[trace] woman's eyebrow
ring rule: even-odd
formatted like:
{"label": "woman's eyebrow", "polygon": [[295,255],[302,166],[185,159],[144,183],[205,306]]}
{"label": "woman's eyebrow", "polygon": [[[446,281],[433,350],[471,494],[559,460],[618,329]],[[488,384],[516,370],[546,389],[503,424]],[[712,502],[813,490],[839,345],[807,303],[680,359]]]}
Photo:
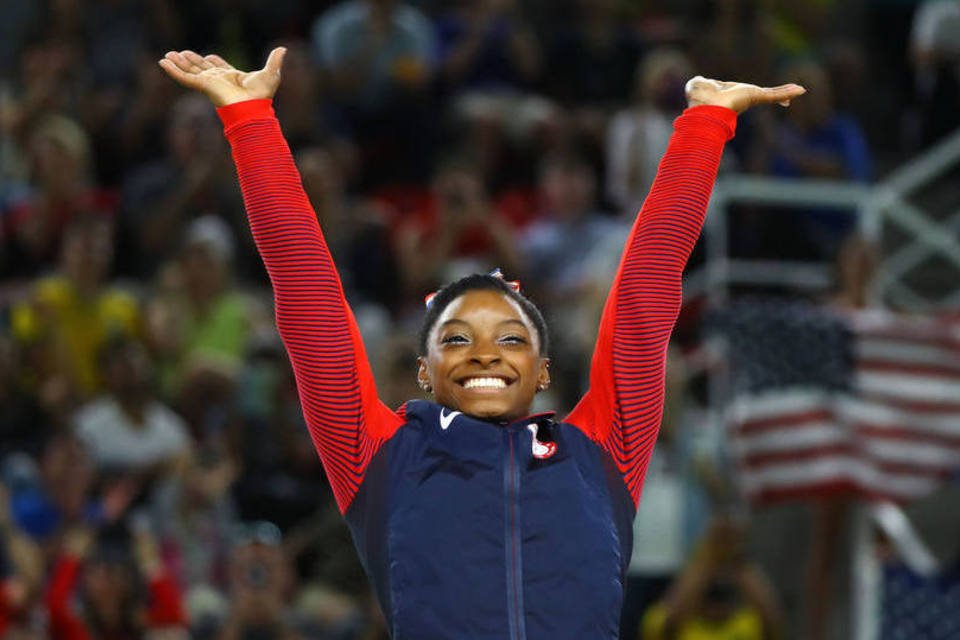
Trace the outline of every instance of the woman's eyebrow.
{"label": "woman's eyebrow", "polygon": [[[517,318],[508,318],[497,323],[498,328],[509,324],[516,324],[526,330],[528,329],[527,324]],[[464,320],[456,318],[451,318],[437,325],[440,329],[453,324],[470,326],[470,323]]]}
{"label": "woman's eyebrow", "polygon": [[525,323],[518,319],[511,318],[502,321],[498,323],[498,326],[502,326],[508,324],[514,324],[518,325],[526,330],[528,327]]}

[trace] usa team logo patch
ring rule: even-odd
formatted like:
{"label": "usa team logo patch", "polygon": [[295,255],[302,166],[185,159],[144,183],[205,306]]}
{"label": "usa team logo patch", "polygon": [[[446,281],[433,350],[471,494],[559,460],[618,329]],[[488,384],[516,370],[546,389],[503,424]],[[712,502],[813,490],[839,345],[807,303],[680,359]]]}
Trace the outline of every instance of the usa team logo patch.
{"label": "usa team logo patch", "polygon": [[542,442],[537,439],[538,426],[532,423],[527,426],[532,435],[532,454],[534,458],[541,459],[546,459],[551,457],[555,454],[557,447],[556,443],[552,442]]}

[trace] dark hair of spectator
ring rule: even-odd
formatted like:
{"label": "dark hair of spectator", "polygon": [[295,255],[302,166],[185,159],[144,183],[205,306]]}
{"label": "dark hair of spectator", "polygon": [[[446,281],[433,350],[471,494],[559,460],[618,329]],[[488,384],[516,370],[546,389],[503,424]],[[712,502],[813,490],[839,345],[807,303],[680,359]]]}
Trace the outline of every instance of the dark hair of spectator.
{"label": "dark hair of spectator", "polygon": [[452,302],[468,291],[487,290],[502,292],[517,303],[535,328],[539,339],[539,353],[543,358],[549,354],[549,337],[546,323],[539,309],[526,297],[512,289],[508,283],[501,278],[486,274],[472,274],[445,286],[439,290],[431,302],[425,314],[419,334],[418,347],[420,355],[426,355],[428,338],[435,323],[446,307]]}

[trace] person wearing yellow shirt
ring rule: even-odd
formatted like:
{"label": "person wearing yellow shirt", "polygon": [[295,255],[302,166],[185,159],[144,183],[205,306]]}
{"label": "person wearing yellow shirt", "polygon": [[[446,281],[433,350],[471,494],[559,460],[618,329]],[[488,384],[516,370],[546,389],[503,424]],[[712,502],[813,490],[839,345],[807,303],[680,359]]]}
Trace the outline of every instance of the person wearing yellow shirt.
{"label": "person wearing yellow shirt", "polygon": [[65,232],[58,271],[35,282],[27,299],[14,307],[12,314],[12,331],[17,340],[28,346],[31,356],[33,383],[44,393],[56,386],[58,397],[69,396],[78,400],[90,398],[102,389],[102,383],[97,371],[97,354],[104,343],[113,336],[134,336],[139,333],[140,315],[138,304],[132,295],[105,284],[112,260],[112,226],[109,220],[97,216],[75,220]]}
{"label": "person wearing yellow shirt", "polygon": [[740,524],[726,516],[712,522],[700,547],[663,599],[648,610],[641,625],[641,640],[776,640],[782,637],[782,615],[773,589],[759,567],[747,561],[744,551],[744,533]]}

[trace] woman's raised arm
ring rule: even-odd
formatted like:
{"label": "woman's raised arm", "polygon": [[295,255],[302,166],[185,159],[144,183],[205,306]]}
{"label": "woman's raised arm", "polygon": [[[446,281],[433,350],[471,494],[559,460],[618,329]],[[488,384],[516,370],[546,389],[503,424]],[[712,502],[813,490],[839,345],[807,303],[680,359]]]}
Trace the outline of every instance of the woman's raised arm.
{"label": "woman's raised arm", "polygon": [[158,63],[176,82],[206,94],[216,106],[232,149],[252,233],[273,285],[277,324],[294,369],[304,415],[314,443],[323,462],[341,512],[345,512],[359,488],[370,459],[384,441],[401,425],[404,420],[378,400],[375,385],[356,323],[345,299],[338,274],[287,144],[269,102],[278,88],[285,49],[275,48],[262,69],[252,72],[238,71],[216,55],[201,56],[191,51],[170,52]]}
{"label": "woman's raised arm", "polygon": [[724,145],[734,135],[737,114],[754,105],[777,103],[785,105],[806,91],[797,84],[765,89],[754,85],[709,80],[698,76],[687,83],[688,109],[675,121],[674,132],[649,194],[630,232],[617,274],[605,306],[591,367],[590,389],[567,419],[586,433],[614,458],[635,504],[639,501],[645,470],[657,436],[663,408],[665,362],[668,342],[681,306],[681,273],[701,230]]}

